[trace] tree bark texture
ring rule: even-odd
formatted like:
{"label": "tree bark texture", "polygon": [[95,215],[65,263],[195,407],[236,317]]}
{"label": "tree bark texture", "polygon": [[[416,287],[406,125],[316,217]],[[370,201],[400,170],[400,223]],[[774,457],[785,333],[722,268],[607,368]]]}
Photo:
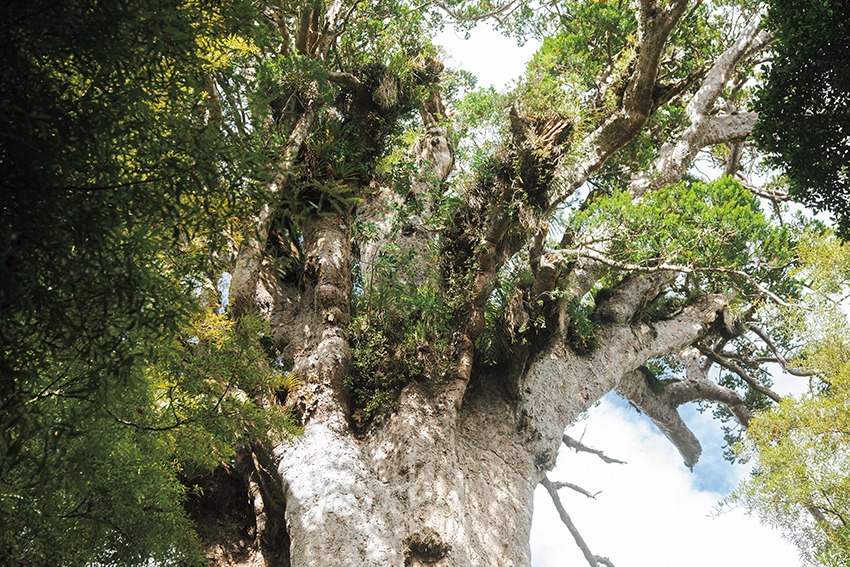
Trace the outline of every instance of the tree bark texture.
{"label": "tree bark texture", "polygon": [[[558,155],[564,123],[553,120],[535,130],[515,114],[514,141],[503,172],[480,183],[454,215],[450,226],[437,228],[426,223],[436,207],[432,194],[452,171],[454,157],[437,93],[421,110],[425,134],[412,151],[411,195],[404,197],[379,180],[361,189],[358,207],[310,218],[300,225],[303,268],[293,278],[281,279],[260,260],[275,209],[269,204],[257,215],[256,228],[239,254],[231,291],[233,316],[256,311],[269,320],[281,360],[302,383],[283,403],[295,411],[305,431],[298,441],[278,444],[268,454],[260,448],[243,448],[239,467],[224,471],[195,509],[198,523],[210,522],[224,507],[249,519],[229,532],[200,530],[209,556],[215,565],[529,567],[533,491],[554,466],[566,426],[604,395],[614,389],[648,415],[677,446],[689,467],[699,458],[699,444],[675,412],[679,404],[696,399],[711,399],[728,405],[743,422],[750,415],[736,395],[707,380],[691,345],[720,332],[730,296],[705,294],[664,319],[646,320],[638,312],[666,290],[678,274],[664,270],[628,275],[596,305],[597,347],[582,354],[570,346],[570,301],[584,297],[602,277],[604,264],[591,257],[576,257],[543,248],[550,213],[644,128],[658,101],[658,74],[667,40],[688,6],[687,0],[640,1],[638,46],[621,104],[572,147],[579,158],[547,161],[539,156]],[[438,380],[413,381],[403,388],[390,409],[363,427],[356,426],[345,380],[351,366],[352,270],[358,261],[364,281],[380,277],[372,270],[382,250],[391,244],[412,254],[397,276],[416,285],[464,276],[464,302],[455,317],[446,373]],[[723,88],[741,61],[763,47],[770,38],[753,23],[706,74],[687,110],[691,126],[667,146],[649,171],[634,174],[630,189],[636,197],[680,179],[701,147],[744,139],[754,124],[754,114],[720,115],[715,108]],[[507,365],[493,370],[475,366],[475,345],[484,328],[485,307],[504,264],[526,247],[534,281],[516,297],[516,319],[546,321],[532,341],[511,344]],[[315,26],[305,13],[295,49],[322,60],[328,56],[333,34],[347,8],[336,1]],[[659,393],[648,387],[642,367],[649,360],[684,352],[688,379]],[[318,110],[318,101],[308,101],[292,129],[282,167],[294,166]],[[379,228],[375,239],[355,239],[351,227],[355,217]],[[397,206],[412,198],[422,201],[421,213],[400,219]],[[437,238],[456,243],[465,263],[458,265],[454,251],[435,253]],[[517,178],[524,179],[523,192],[534,205],[508,209],[517,192]],[[339,72],[329,80],[360,89],[358,78]],[[397,237],[391,233],[400,223],[405,225]]]}

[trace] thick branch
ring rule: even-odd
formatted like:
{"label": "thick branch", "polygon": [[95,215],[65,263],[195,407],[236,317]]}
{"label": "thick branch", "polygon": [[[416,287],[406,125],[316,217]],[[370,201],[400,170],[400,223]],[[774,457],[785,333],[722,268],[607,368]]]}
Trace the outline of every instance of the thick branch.
{"label": "thick branch", "polygon": [[605,301],[599,304],[596,310],[597,316],[604,320],[616,323],[625,323],[631,320],[648,302],[657,297],[664,287],[671,283],[679,275],[674,271],[656,271],[651,273],[631,277],[614,289],[611,296]]}
{"label": "thick branch", "polygon": [[364,86],[360,80],[355,76],[349,73],[343,72],[336,72],[328,71],[328,80],[331,82],[354,89],[358,94],[364,90]]}
{"label": "thick branch", "polygon": [[729,150],[730,154],[725,164],[724,173],[725,176],[734,176],[740,167],[740,160],[742,155],[743,145],[742,141],[735,141],[730,144]]}
{"label": "thick branch", "polygon": [[687,381],[669,384],[664,390],[665,398],[669,403],[679,405],[692,401],[703,399],[723,403],[732,411],[742,426],[747,427],[752,416],[743,399],[733,390],[722,386],[707,378],[708,366],[699,365],[700,353],[697,348],[688,348],[679,353],[679,359],[685,364]]}
{"label": "thick branch", "polygon": [[706,120],[705,130],[701,144],[701,148],[728,142],[739,141],[747,137],[751,132],[757,121],[758,115],[754,112],[741,113],[712,117]]}
{"label": "thick branch", "polygon": [[649,417],[679,451],[685,461],[685,465],[692,469],[701,454],[701,447],[697,439],[681,418],[677,410],[679,406],[690,401],[705,400],[718,402],[727,406],[743,426],[747,426],[752,416],[743,399],[733,390],[722,386],[706,377],[707,368],[699,364],[699,352],[693,348],[686,348],[678,355],[686,367],[687,380],[664,383],[647,374],[648,370],[640,369],[624,375],[616,389],[619,395],[630,402]]}
{"label": "thick branch", "polygon": [[608,558],[604,558],[593,554],[590,550],[575,526],[572,522],[570,517],[561,502],[556,488],[545,476],[541,482],[546,489],[552,499],[562,521],[569,531],[591,567],[598,567],[599,563],[610,567],[614,567]]}
{"label": "thick branch", "polygon": [[578,415],[589,408],[594,402],[616,387],[622,376],[636,369],[648,360],[676,353],[705,335],[711,328],[728,301],[724,295],[709,295],[684,308],[671,318],[650,323],[604,324],[596,336],[599,345],[592,353],[582,356],[574,354],[564,336],[561,342],[554,338],[549,345],[530,359],[519,389],[521,397],[519,409],[529,417],[528,426],[537,433],[527,444],[533,452],[553,451],[562,440],[564,428]]}
{"label": "thick branch", "polygon": [[622,106],[587,137],[579,146],[585,157],[570,165],[570,171],[561,173],[567,187],[566,191],[554,196],[550,206],[556,205],[575,191],[616,152],[632,140],[644,127],[652,112],[662,54],[670,34],[682,16],[688,4],[687,0],[673,0],[663,3],[663,7],[654,0],[645,0],[640,3],[638,14],[638,34],[635,59],[631,66],[633,72],[625,79]]}
{"label": "thick branch", "polygon": [[634,370],[624,374],[616,388],[618,394],[648,416],[677,449],[683,457],[685,466],[692,469],[697,462],[701,453],[701,446],[698,440],[684,422],[676,409],[677,405],[672,405],[667,402],[650,388],[643,370]]}
{"label": "thick branch", "polygon": [[667,144],[661,149],[661,154],[648,169],[635,177],[630,186],[630,191],[636,197],[679,180],[690,165],[699,150],[708,145],[740,139],[749,134],[756,119],[754,113],[735,114],[711,118],[711,110],[742,59],[767,46],[772,39],[771,33],[760,29],[760,19],[756,19],[744,29],[738,38],[715,62],[697,92],[687,106],[686,113],[691,123],[675,146]]}

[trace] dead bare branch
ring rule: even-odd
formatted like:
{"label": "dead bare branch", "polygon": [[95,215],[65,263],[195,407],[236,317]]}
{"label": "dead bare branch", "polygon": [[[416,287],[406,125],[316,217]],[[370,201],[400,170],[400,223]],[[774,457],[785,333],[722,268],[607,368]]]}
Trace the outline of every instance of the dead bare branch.
{"label": "dead bare branch", "polygon": [[591,493],[585,489],[577,485],[567,482],[554,482],[553,485],[557,491],[562,488],[568,488],[577,492],[591,499],[595,499],[597,495],[601,493],[601,490],[595,493]]}
{"label": "dead bare branch", "polygon": [[558,495],[556,488],[545,475],[541,482],[550,495],[562,521],[570,532],[591,567],[597,567],[601,564],[610,567],[614,567],[608,558],[601,557],[593,554],[589,549],[562,504]]}
{"label": "dead bare branch", "polygon": [[607,463],[626,464],[626,462],[607,456],[600,450],[590,448],[579,441],[565,434],[562,437],[562,442],[568,447],[578,452],[585,452],[593,454],[597,456],[605,462]]}

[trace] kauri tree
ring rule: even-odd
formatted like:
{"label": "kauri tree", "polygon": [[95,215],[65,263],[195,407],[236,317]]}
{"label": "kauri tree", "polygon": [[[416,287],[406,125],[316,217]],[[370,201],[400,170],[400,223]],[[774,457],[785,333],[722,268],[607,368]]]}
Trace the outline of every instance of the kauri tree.
{"label": "kauri tree", "polygon": [[[557,484],[547,480],[569,423],[613,389],[656,423],[693,468],[702,449],[676,410],[691,401],[713,404],[733,439],[757,411],[778,400],[763,364],[783,361],[791,338],[763,315],[765,304],[788,305],[798,294],[793,249],[799,226],[763,212],[762,197],[781,209],[783,191],[755,186],[761,157],[748,139],[758,115],[748,109],[754,72],[772,45],[758,2],[683,0],[508,2],[299,1],[232,4],[231,10],[198,2],[120,3],[114,13],[72,2],[20,6],[3,29],[3,49],[16,57],[2,76],[9,120],[3,140],[3,380],[3,518],[27,512],[27,533],[5,537],[0,557],[28,565],[73,555],[75,564],[207,561],[215,565],[529,565],[532,493],[541,482],[556,496]],[[446,68],[430,37],[447,22],[462,26],[487,17],[508,33],[544,41],[519,85],[509,94],[472,90],[469,74]],[[231,276],[226,305],[209,293],[225,269]],[[691,170],[700,155],[717,175],[699,180]],[[123,35],[135,39],[128,51],[109,49]],[[582,547],[591,565],[611,562]],[[28,188],[50,188],[48,203]]]}

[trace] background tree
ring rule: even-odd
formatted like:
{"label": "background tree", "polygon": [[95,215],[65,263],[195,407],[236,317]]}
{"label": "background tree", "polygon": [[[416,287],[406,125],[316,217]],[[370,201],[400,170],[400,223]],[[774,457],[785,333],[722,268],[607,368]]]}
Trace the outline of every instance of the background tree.
{"label": "background tree", "polygon": [[771,164],[787,174],[790,192],[797,200],[816,210],[834,213],[840,237],[847,237],[850,226],[850,189],[850,177],[846,168],[850,160],[850,67],[843,54],[845,47],[850,41],[850,8],[844,2],[816,1],[771,2],[766,24],[776,33],[775,56],[770,63],[766,80],[758,91],[754,106],[761,118],[754,134],[759,146],[771,155]]}
{"label": "background tree", "polygon": [[[257,182],[257,150],[248,136],[237,144],[208,85],[210,75],[224,77],[239,51],[230,34],[244,24],[245,5],[216,6],[212,4],[129,0],[95,4],[75,1],[7,3],[0,29],[0,93],[0,431],[0,563],[11,565],[139,564],[153,558],[163,564],[201,558],[182,504],[186,491],[177,475],[199,474],[231,459],[234,443],[248,431],[264,432],[272,427],[284,434],[291,428],[281,412],[257,412],[253,400],[283,387],[286,376],[270,367],[255,343],[264,326],[246,318],[240,331],[210,314],[208,274],[219,274],[231,224],[260,192]],[[243,391],[255,397],[238,399],[228,393]]]}
{"label": "background tree", "polygon": [[798,398],[788,397],[769,410],[758,415],[751,425],[741,451],[755,463],[752,474],[730,498],[730,503],[740,503],[764,521],[781,529],[787,538],[798,546],[803,557],[812,564],[845,565],[850,558],[850,539],[848,535],[848,470],[847,453],[848,427],[848,320],[841,303],[847,298],[847,279],[850,260],[847,249],[833,235],[815,237],[800,247],[804,273],[813,290],[801,307],[777,314],[786,322],[788,333],[796,336],[803,348],[793,359],[794,365],[813,373],[809,392]]}
{"label": "background tree", "polygon": [[[729,176],[702,182],[688,173],[699,153],[707,148],[728,174],[747,178],[743,145],[757,118],[745,109],[752,68],[773,37],[761,27],[759,6],[746,3],[641,0],[633,5],[569,0],[532,10],[525,4],[340,2],[269,2],[230,21],[195,3],[176,9],[174,29],[203,41],[184,46],[192,57],[207,53],[188,85],[178,118],[194,117],[183,130],[112,119],[128,136],[104,155],[119,164],[170,165],[172,154],[136,150],[132,142],[200,136],[199,153],[180,154],[174,179],[198,181],[184,192],[157,189],[96,210],[124,214],[105,231],[107,246],[128,227],[140,226],[144,237],[128,242],[165,257],[136,254],[115,272],[132,274],[138,265],[166,275],[163,295],[143,281],[150,303],[218,279],[208,246],[234,233],[217,221],[230,218],[241,232],[238,249],[223,257],[233,265],[228,307],[232,325],[199,322],[172,347],[149,353],[143,383],[158,420],[151,424],[112,410],[117,404],[98,405],[125,432],[174,431],[166,452],[180,463],[165,474],[199,488],[185,504],[206,558],[219,565],[528,565],[532,493],[553,466],[566,426],[603,395],[615,389],[659,425],[692,468],[702,449],[675,409],[688,401],[719,403],[718,417],[746,426],[755,411],[778,399],[760,363],[783,360],[784,336],[761,318],[764,301],[784,305],[799,293],[791,248],[799,228],[767,219],[752,191]],[[446,69],[428,35],[447,18],[469,21],[493,17],[505,30],[548,38],[515,92],[458,97],[469,76]],[[118,336],[115,347],[92,351],[111,355],[127,345],[172,345],[180,313],[138,323],[106,315]],[[107,526],[91,539],[101,543],[93,560],[131,562],[143,555],[108,556],[137,532]],[[199,475],[180,459],[181,450],[206,436],[214,472]],[[142,69],[137,96],[151,96],[145,73],[174,80],[171,65],[158,68],[142,55],[139,68],[118,57],[113,68]],[[36,340],[9,353],[15,389],[29,383],[20,366],[31,352],[51,360]],[[21,67],[52,85],[51,58],[46,55]],[[12,306],[55,287],[32,275]],[[305,430],[298,443],[287,442],[287,410]],[[9,555],[43,553],[30,539],[21,538]],[[12,430],[6,452],[14,460],[26,435]],[[107,373],[82,356],[83,370],[98,384]],[[24,38],[39,28],[37,19],[8,29]],[[46,332],[18,312],[3,321]],[[132,203],[156,204],[137,226]],[[50,400],[76,399],[76,392],[48,387]],[[151,29],[147,4],[138,10],[141,31]],[[200,241],[182,224],[204,221]],[[74,184],[55,184],[57,196],[74,195]],[[119,258],[100,242],[85,251]],[[466,142],[482,130],[496,134],[487,142]],[[48,366],[47,385],[63,374],[60,366]],[[183,255],[195,245],[207,246],[200,258]],[[7,220],[10,243],[22,217]],[[116,110],[135,109],[134,99],[116,101]],[[47,267],[78,253],[75,243]],[[65,17],[49,22],[61,38]],[[708,378],[713,365],[723,368],[719,382]],[[129,184],[141,173],[118,168]],[[256,180],[263,191],[251,192],[243,179]],[[566,229],[553,240],[548,229],[559,224]],[[76,347],[60,344],[55,352],[65,356]],[[589,563],[605,562],[584,547]],[[147,315],[148,302],[128,311]],[[135,329],[157,334],[135,340]],[[163,24],[164,38],[181,39]],[[88,78],[81,70],[66,86]],[[289,392],[282,377],[301,386]],[[31,438],[50,433],[40,424]],[[152,119],[162,109],[149,101]]]}

